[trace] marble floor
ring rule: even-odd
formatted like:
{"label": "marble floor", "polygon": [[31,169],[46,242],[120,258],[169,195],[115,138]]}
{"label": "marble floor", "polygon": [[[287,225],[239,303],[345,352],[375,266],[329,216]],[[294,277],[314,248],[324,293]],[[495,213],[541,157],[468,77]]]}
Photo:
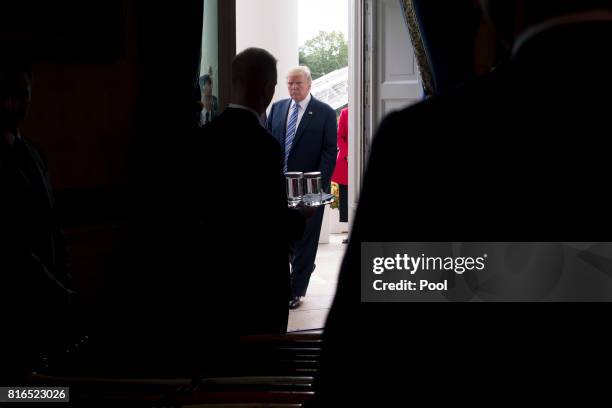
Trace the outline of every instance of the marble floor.
{"label": "marble floor", "polygon": [[316,261],[315,260],[316,268],[311,277],[307,294],[299,308],[290,311],[288,325],[288,331],[294,331],[316,329],[323,328],[335,293],[339,270],[347,245],[342,243],[343,239],[347,238],[348,234],[344,233],[342,234],[331,234],[329,243],[323,244],[319,244]]}

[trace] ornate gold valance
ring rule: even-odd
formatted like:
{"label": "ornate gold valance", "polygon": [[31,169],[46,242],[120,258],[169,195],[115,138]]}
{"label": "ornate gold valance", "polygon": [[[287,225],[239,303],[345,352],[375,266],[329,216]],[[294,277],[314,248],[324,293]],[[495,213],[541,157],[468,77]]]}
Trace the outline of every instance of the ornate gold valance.
{"label": "ornate gold valance", "polygon": [[407,24],[416,59],[420,72],[424,90],[426,95],[432,95],[434,91],[431,69],[424,45],[422,40],[421,33],[412,0],[399,0],[403,11],[405,20]]}

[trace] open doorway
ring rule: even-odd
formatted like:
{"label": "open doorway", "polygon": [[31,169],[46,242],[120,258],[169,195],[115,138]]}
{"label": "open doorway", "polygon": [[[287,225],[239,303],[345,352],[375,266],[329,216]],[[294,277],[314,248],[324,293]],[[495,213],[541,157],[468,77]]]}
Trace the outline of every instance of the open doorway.
{"label": "open doorway", "polygon": [[[263,0],[256,2],[249,0],[236,0],[236,52],[254,46],[268,49],[278,60],[279,81],[273,102],[287,98],[289,94],[285,82],[286,73],[301,62],[310,65],[314,81],[311,93],[334,108],[339,115],[343,108],[348,108],[348,223],[340,223],[338,209],[328,208],[324,217],[316,260],[316,269],[312,275],[306,296],[300,308],[290,311],[289,331],[323,328],[335,293],[340,266],[346,246],[343,242],[348,236],[359,198],[359,194],[370,145],[379,124],[385,114],[422,100],[422,86],[408,31],[403,15],[402,0]],[[343,43],[346,48],[343,65],[337,62]]]}
{"label": "open doorway", "polygon": [[[306,65],[311,69],[313,82],[310,93],[314,98],[331,106],[339,118],[341,110],[348,107],[348,82],[349,0],[264,0],[256,2],[249,0],[236,0],[236,53],[253,46],[267,49],[277,58],[278,82],[273,103],[290,97],[285,78],[290,70],[299,65]],[[338,208],[325,208],[315,261],[316,268],[310,277],[306,293],[300,306],[290,312],[288,331],[319,329],[323,327],[335,293],[339,267],[346,245],[342,241],[348,237],[348,223],[340,224]]]}
{"label": "open doorway", "polygon": [[311,277],[308,291],[300,308],[290,311],[289,330],[299,330],[323,327],[335,293],[340,266],[347,245],[348,235],[348,170],[346,154],[348,146],[348,121],[349,97],[348,93],[350,22],[350,2],[346,0],[298,0],[298,50],[299,64],[308,66],[312,73],[313,82],[311,92],[314,97],[330,106],[335,111],[336,125],[338,135],[336,168],[332,177],[331,191],[336,197],[336,202],[325,208],[317,255],[315,262],[316,268]]}

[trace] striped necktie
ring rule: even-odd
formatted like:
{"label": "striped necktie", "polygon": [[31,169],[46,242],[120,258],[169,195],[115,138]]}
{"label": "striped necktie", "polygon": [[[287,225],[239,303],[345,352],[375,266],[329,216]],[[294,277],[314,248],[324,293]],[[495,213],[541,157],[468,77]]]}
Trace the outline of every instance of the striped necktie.
{"label": "striped necktie", "polygon": [[288,166],[288,160],[289,156],[296,133],[297,129],[297,125],[299,109],[299,104],[294,103],[293,109],[287,126],[287,131],[285,141],[285,150],[284,171],[286,174]]}

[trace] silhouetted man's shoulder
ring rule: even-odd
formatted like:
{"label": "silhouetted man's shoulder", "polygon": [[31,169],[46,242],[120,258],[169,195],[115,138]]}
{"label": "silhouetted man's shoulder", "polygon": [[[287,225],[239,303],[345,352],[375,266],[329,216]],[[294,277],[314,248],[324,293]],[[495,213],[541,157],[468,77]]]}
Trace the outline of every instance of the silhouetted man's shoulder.
{"label": "silhouetted man's shoulder", "polygon": [[[415,149],[420,146],[430,146],[437,151],[444,148],[443,142],[453,144],[460,140],[464,142],[471,137],[491,130],[484,127],[484,121],[487,117],[504,115],[508,108],[513,98],[509,93],[509,85],[511,78],[505,73],[492,73],[415,104],[404,109],[390,114],[383,120],[373,142],[375,147],[394,150],[398,153],[405,153],[416,154]],[[474,131],[467,135],[460,133],[467,129]],[[428,153],[434,154],[435,150]]]}

